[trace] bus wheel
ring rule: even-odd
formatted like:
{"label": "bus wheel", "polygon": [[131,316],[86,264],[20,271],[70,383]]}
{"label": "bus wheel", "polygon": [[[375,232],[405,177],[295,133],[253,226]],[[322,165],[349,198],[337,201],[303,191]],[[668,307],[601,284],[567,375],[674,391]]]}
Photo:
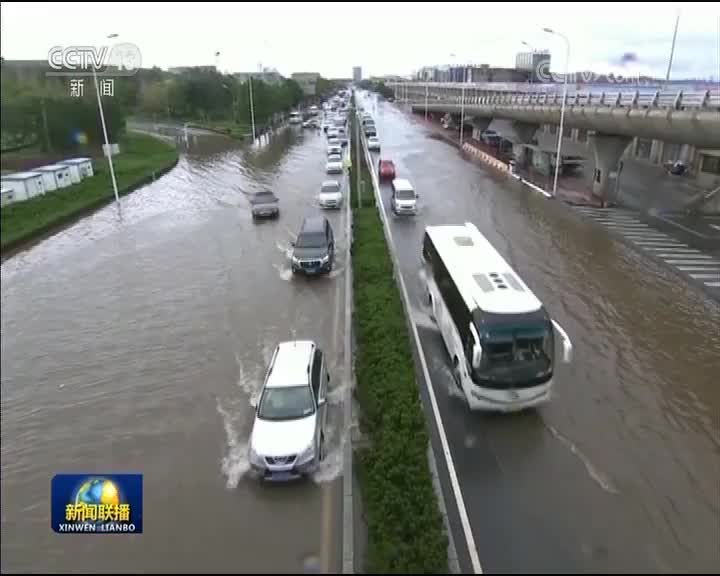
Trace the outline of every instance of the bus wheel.
{"label": "bus wheel", "polygon": [[462,390],[461,377],[460,375],[459,362],[457,357],[454,357],[453,362],[453,376],[455,383],[458,388]]}

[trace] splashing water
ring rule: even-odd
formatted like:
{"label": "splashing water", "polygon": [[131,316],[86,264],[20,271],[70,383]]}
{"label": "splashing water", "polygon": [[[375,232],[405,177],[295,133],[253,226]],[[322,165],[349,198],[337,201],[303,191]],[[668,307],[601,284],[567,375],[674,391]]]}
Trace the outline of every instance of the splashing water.
{"label": "splashing water", "polygon": [[246,370],[241,358],[236,351],[235,357],[238,370],[237,385],[248,397],[248,402],[259,393],[262,384],[261,381],[261,376],[257,376],[261,369],[256,370],[255,376],[251,376]]}
{"label": "splashing water", "polygon": [[241,442],[233,421],[232,415],[223,407],[219,399],[217,399],[216,407],[218,412],[222,418],[226,437],[226,452],[221,461],[221,470],[226,479],[226,487],[229,489],[235,489],[243,476],[250,470],[250,466],[247,453],[248,451],[248,446],[246,442]]}
{"label": "splashing water", "polygon": [[276,245],[277,249],[289,259],[291,258],[293,253],[293,249],[291,245],[289,243],[277,242],[276,241]]}
{"label": "splashing water", "polygon": [[338,438],[337,428],[328,426],[326,431],[325,446],[325,457],[320,463],[317,469],[312,473],[311,477],[314,482],[319,484],[332,482],[342,474],[343,466],[344,449],[347,433],[344,433]]}
{"label": "splashing water", "polygon": [[273,264],[273,266],[278,273],[281,280],[288,282],[292,281],[293,277],[293,272],[289,267],[278,264]]}

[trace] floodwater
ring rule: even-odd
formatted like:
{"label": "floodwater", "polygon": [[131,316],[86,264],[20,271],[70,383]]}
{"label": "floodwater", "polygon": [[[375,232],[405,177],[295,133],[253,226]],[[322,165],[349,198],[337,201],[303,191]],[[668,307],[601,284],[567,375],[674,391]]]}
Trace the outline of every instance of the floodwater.
{"label": "floodwater", "polygon": [[[220,572],[259,571],[301,572],[318,566],[334,571],[340,570],[341,516],[342,428],[345,235],[345,212],[326,213],[335,231],[338,259],[331,276],[310,280],[291,277],[287,252],[304,215],[319,212],[314,199],[325,176],[325,138],[320,134],[286,128],[246,149],[222,138],[193,133],[177,167],[162,179],[122,199],[122,211],[111,205],[2,264],[2,571]],[[259,387],[276,343],[293,337],[314,339],[328,356],[332,376],[327,459],[313,478],[286,486],[264,486],[248,477],[246,452],[253,413],[249,400]],[[58,472],[139,472],[144,474],[144,534],[124,537],[60,535],[50,529],[50,480]],[[253,223],[246,195],[269,187],[280,198],[281,214],[277,221]]]}
{"label": "floodwater", "polygon": [[[394,160],[398,177],[410,179],[420,196],[419,215],[414,218],[390,218],[392,232],[468,515],[482,568],[488,572],[591,572],[686,571],[717,572],[720,568],[720,305],[702,290],[584,218],[568,206],[545,198],[472,162],[452,146],[433,138],[423,123],[390,104],[366,102],[375,116],[384,157]],[[459,224],[472,221],[519,273],[572,338],[575,358],[570,366],[556,365],[555,399],[540,409],[515,415],[489,416],[470,413],[453,386],[446,350],[425,306],[420,259],[424,227],[431,224]],[[459,527],[453,534],[460,550],[466,539]],[[390,192],[386,186],[381,193],[388,211]]]}

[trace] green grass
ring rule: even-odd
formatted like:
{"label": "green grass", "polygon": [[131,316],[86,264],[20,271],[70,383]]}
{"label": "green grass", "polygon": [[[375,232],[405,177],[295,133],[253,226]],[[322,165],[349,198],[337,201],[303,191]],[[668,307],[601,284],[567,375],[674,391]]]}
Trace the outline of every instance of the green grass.
{"label": "green grass", "polygon": [[[353,275],[355,307],[357,396],[361,407],[361,426],[369,441],[368,447],[358,450],[359,477],[368,532],[368,544],[365,570],[370,573],[442,573],[448,570],[447,539],[433,486],[427,458],[428,438],[425,418],[419,395],[404,311],[393,275],[393,268],[377,209],[369,201],[373,191],[368,177],[362,209],[354,209]],[[355,192],[355,178],[351,178],[351,192]]]}
{"label": "green grass", "polygon": [[[111,201],[114,197],[110,175],[106,160],[96,158],[93,162],[95,175],[72,186],[61,190],[53,191],[26,201],[3,207],[0,213],[0,246],[3,250],[32,239],[61,224],[71,220],[87,211]],[[121,153],[113,158],[118,188],[121,195],[127,194],[143,183],[152,179],[154,175],[174,165],[178,157],[175,148],[153,137],[139,134],[128,134],[120,142]]]}

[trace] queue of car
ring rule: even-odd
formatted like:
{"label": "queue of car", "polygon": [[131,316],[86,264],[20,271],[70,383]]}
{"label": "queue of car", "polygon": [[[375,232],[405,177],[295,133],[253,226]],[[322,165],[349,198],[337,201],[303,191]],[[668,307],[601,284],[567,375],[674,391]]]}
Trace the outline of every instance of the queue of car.
{"label": "queue of car", "polygon": [[[252,399],[255,415],[248,448],[248,458],[252,471],[266,480],[288,480],[312,473],[326,456],[327,398],[330,378],[325,355],[319,346],[312,340],[294,340],[280,343],[274,350],[259,396]],[[296,239],[292,244],[291,266],[293,274],[312,275],[331,272],[335,258],[334,232],[327,218],[318,214],[305,217]],[[326,173],[343,173],[342,152],[347,140],[345,125],[346,119],[341,115],[324,118],[328,139]],[[343,198],[341,181],[325,180],[321,185],[317,203],[322,208],[340,208]],[[256,195],[251,202],[254,216],[279,214],[276,198],[270,191]],[[321,126],[308,121],[303,125],[309,128]]]}

